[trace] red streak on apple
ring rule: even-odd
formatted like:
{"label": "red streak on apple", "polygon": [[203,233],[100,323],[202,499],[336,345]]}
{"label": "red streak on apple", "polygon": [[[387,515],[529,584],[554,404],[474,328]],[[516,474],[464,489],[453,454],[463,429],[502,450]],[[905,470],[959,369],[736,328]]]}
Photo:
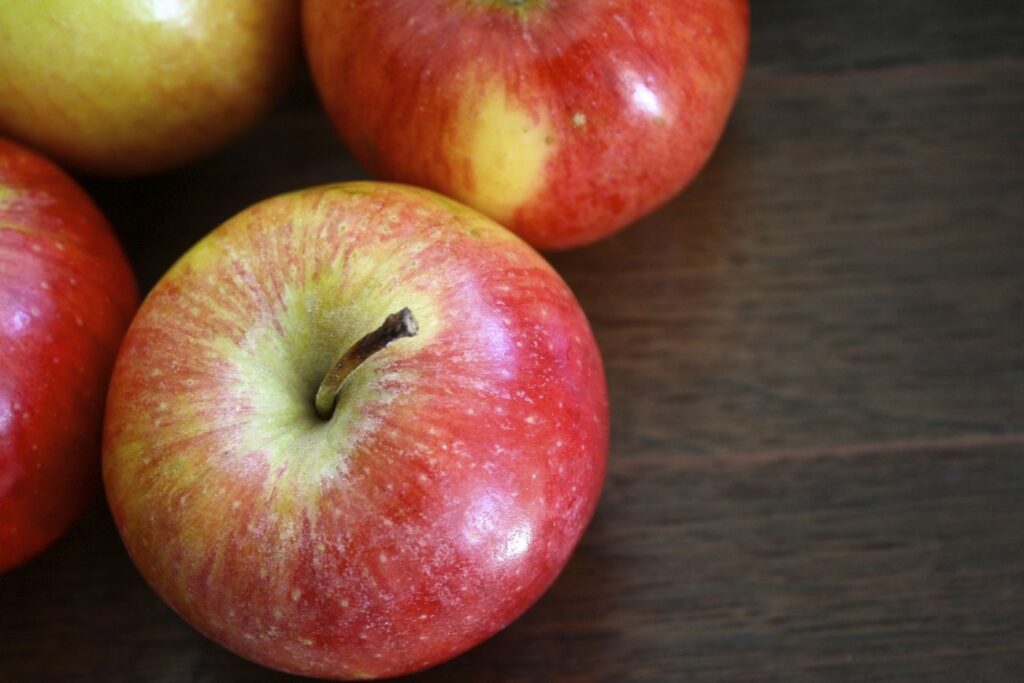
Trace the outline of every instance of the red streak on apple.
{"label": "red streak on apple", "polygon": [[0,571],[21,563],[52,543],[79,515],[99,490],[99,460],[105,390],[118,345],[138,302],[132,272],[109,225],[85,193],[55,165],[24,148],[0,138]]}
{"label": "red streak on apple", "polygon": [[330,0],[305,0],[303,21],[306,49],[323,102],[340,135],[366,168],[379,176],[430,187],[477,207],[541,249],[574,247],[610,234],[659,206],[688,184],[713,152],[736,97],[748,55],[749,11],[746,0],[548,0],[544,2],[445,0],[392,0],[388,2],[341,3]]}
{"label": "red streak on apple", "polygon": [[[600,357],[583,312],[562,280],[533,250],[498,225],[454,202],[423,190],[372,182],[310,189],[265,201],[227,222],[188,253],[151,292],[125,339],[112,379],[104,451],[104,473],[110,504],[126,545],[143,574],[174,609],[201,631],[245,657],[285,671],[331,678],[377,677],[412,672],[448,659],[505,627],[543,593],[566,562],[594,511],[603,478],[608,441],[607,397]],[[319,418],[313,404],[320,380],[343,351],[405,305],[413,311],[420,330],[371,356],[346,379],[330,419]]]}

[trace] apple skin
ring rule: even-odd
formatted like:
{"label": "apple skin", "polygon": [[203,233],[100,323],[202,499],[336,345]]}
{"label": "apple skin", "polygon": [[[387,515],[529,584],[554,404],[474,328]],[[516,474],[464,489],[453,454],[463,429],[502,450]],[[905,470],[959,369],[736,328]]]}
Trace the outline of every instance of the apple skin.
{"label": "apple skin", "polygon": [[249,128],[269,110],[285,87],[298,51],[298,8],[293,0],[160,0],[2,0],[0,10],[0,130],[71,166],[95,174],[127,176],[165,170],[203,156]]}
{"label": "apple skin", "polygon": [[[151,291],[125,338],[112,375],[104,440],[104,478],[109,502],[125,545],[143,575],[172,608],[203,633],[246,658],[283,671],[326,678],[386,677],[420,670],[456,655],[504,628],[540,596],[560,572],[592,516],[603,480],[608,444],[608,400],[600,355],[583,312],[565,283],[531,247],[482,215],[431,191],[364,181],[320,187],[276,197],[243,211],[191,248]],[[363,363],[345,382],[330,421],[315,416],[314,399],[319,383],[339,354],[401,307],[410,307],[419,324],[418,336],[398,340]]]}
{"label": "apple skin", "polygon": [[358,159],[376,176],[436,189],[484,212],[540,249],[562,249],[590,243],[623,227],[667,201],[691,181],[712,153],[736,98],[747,59],[749,36],[749,9],[746,0],[392,0],[388,2],[337,2],[333,0],[303,1],[303,40],[320,97],[338,132]]}
{"label": "apple skin", "polygon": [[118,345],[138,303],[134,276],[109,225],[86,194],[57,167],[32,151],[0,138],[0,572],[20,564],[51,544],[75,521],[99,491],[101,439],[105,390]]}

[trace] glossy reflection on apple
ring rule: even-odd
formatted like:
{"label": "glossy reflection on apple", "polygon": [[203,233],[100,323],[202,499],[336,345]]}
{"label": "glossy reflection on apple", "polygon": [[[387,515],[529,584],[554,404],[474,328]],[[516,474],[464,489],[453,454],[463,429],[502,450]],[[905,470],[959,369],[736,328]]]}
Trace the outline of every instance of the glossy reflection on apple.
{"label": "glossy reflection on apple", "polygon": [[452,657],[505,627],[540,596],[560,572],[594,512],[604,474],[608,435],[606,388],[600,356],[584,314],[566,284],[534,250],[494,222],[440,195],[404,186],[356,183],[315,188],[274,198],[248,209],[221,226],[186,254],[149,294],[126,337],[112,377],[104,446],[104,476],[111,508],[127,548],[144,576],[178,613],[204,633],[247,658],[286,671],[329,678],[381,677],[416,671]]}
{"label": "glossy reflection on apple", "polygon": [[388,2],[347,2],[304,0],[303,21],[305,47],[321,98],[341,137],[365,166],[380,177],[431,187],[479,209],[542,249],[575,247],[611,234],[662,204],[688,184],[711,155],[735,101],[746,62],[749,37],[749,8],[746,0],[392,0]]}
{"label": "glossy reflection on apple", "polygon": [[88,172],[123,176],[164,170],[197,159],[245,131],[269,110],[287,83],[298,49],[298,8],[294,0],[42,0],[3,0],[0,4],[0,130],[50,154],[63,163]]}
{"label": "glossy reflection on apple", "polygon": [[0,138],[0,572],[25,561],[53,542],[75,521],[100,490],[100,450],[105,393],[117,348],[138,302],[134,276],[110,226],[87,195],[62,170],[33,151]]}

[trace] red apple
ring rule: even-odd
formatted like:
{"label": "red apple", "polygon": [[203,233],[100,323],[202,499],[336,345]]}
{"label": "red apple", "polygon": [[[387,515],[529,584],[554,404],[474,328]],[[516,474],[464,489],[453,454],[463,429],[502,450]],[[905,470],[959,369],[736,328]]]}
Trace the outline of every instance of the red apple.
{"label": "red apple", "polygon": [[303,7],[304,44],[325,109],[347,145],[370,171],[380,176],[433,188],[467,203],[500,222],[539,248],[554,249],[578,246],[610,234],[657,207],[682,189],[706,162],[721,134],[738,91],[749,48],[749,8],[746,0],[392,0],[388,2],[338,2],[334,0],[305,0]]}
{"label": "red apple", "polygon": [[376,183],[358,183],[309,189],[261,202],[222,225],[186,254],[150,293],[125,338],[111,382],[104,445],[104,476],[111,509],[131,557],[157,592],[198,630],[247,658],[285,671],[328,678],[382,677],[418,670],[452,657],[506,626],[542,594],[566,562],[595,508],[604,473],[608,437],[606,389],[600,357],[584,314],[565,283],[539,255],[512,234],[475,212],[430,191]]}
{"label": "red apple", "polygon": [[0,571],[9,569],[43,550],[71,525],[99,490],[99,464],[105,390],[118,345],[138,302],[133,274],[107,222],[83,191],[56,166],[36,154],[0,138]]}
{"label": "red apple", "polygon": [[129,175],[163,170],[200,157],[248,129],[268,111],[285,86],[298,50],[298,8],[294,0],[181,0],[1,0],[0,5],[0,129],[65,163],[96,174]]}

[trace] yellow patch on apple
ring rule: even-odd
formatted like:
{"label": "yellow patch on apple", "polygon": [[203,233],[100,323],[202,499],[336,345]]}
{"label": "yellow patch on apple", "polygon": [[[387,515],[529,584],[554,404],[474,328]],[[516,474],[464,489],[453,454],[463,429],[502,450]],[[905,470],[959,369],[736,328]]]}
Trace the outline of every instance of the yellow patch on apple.
{"label": "yellow patch on apple", "polygon": [[484,95],[465,105],[462,117],[470,133],[467,144],[458,154],[470,164],[470,188],[456,188],[458,197],[500,222],[507,222],[519,207],[531,201],[543,186],[546,165],[552,150],[553,130],[547,117],[542,113],[531,113],[514,100],[501,84],[493,81],[472,92],[482,91]]}

